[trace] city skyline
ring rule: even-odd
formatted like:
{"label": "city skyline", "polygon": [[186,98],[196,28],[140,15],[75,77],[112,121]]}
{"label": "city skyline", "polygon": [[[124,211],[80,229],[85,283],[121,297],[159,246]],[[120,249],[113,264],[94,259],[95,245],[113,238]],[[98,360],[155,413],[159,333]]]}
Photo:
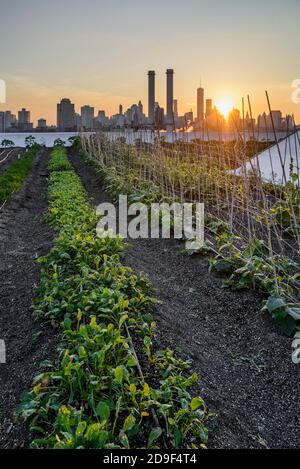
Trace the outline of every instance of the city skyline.
{"label": "city skyline", "polygon": [[[0,104],[0,112],[10,111],[16,116],[21,110],[28,109],[33,117],[31,120],[34,123],[45,119],[49,126],[57,126],[57,112],[56,110],[57,102],[66,98],[65,96],[57,97],[51,109],[41,107],[39,112],[17,103],[14,107],[9,108],[8,103],[10,102],[9,95],[9,85],[7,92],[8,96],[6,104]],[[212,101],[213,105],[228,122],[230,111],[237,109],[242,113],[242,101],[244,98],[245,108],[245,115],[248,111],[247,96],[240,99],[240,102],[229,94],[225,95],[219,94],[219,99],[210,98],[205,87],[204,107],[207,99]],[[79,114],[81,109],[86,106],[91,106],[97,111],[105,111],[107,116],[112,116],[116,115],[120,106],[126,108],[125,102],[119,102],[114,108],[108,107],[109,111],[99,104],[95,103],[95,99],[90,99],[90,102],[85,102],[82,97],[77,103],[72,97],[70,92],[67,97],[76,106],[75,111]],[[180,98],[176,96],[177,109],[180,109],[182,115],[193,112],[194,116],[198,116],[199,98],[199,90],[204,90],[204,86],[202,80],[198,86],[194,91],[194,101],[190,103],[190,107],[185,107]],[[268,113],[267,102],[265,98],[265,104],[258,108],[256,104],[255,100],[251,102],[254,118],[258,118],[260,114]],[[149,97],[146,95],[143,100],[137,96],[134,102],[140,102],[144,103],[148,116],[149,108]],[[281,109],[283,116],[290,115],[294,115],[297,126],[300,121],[300,116],[297,112],[291,114]],[[166,108],[166,98],[161,91],[157,94],[162,99],[158,102]],[[160,80],[155,80],[155,89],[161,88]],[[291,98],[293,90],[291,86],[289,93],[289,97],[292,102]],[[293,104],[292,108],[300,108],[300,104]],[[132,102],[127,104],[129,109],[133,104]],[[272,109],[279,109],[279,107],[272,105]],[[155,71],[156,78],[161,78]],[[279,101],[273,98],[272,103]],[[48,115],[55,116],[49,119]],[[148,85],[146,86],[149,95]],[[265,90],[263,93],[265,97]]]}
{"label": "city skyline", "polygon": [[222,102],[216,103],[208,97],[202,83],[196,91],[196,112],[190,111],[180,116],[178,109],[178,100],[174,93],[174,79],[175,73],[173,69],[166,69],[166,84],[165,109],[156,99],[156,71],[152,70],[147,72],[148,82],[148,108],[146,113],[141,99],[137,104],[133,104],[125,111],[123,105],[119,104],[117,113],[110,116],[106,115],[106,110],[99,110],[95,115],[95,108],[87,104],[81,107],[79,113],[75,104],[68,98],[62,98],[57,105],[56,121],[55,125],[50,124],[43,118],[39,118],[36,127],[31,121],[31,112],[23,107],[18,113],[18,117],[9,110],[0,111],[0,132],[9,132],[52,131],[56,130],[65,132],[80,131],[90,131],[108,128],[143,128],[172,131],[176,129],[202,131],[200,132],[213,131],[237,132],[246,131],[252,133],[255,129],[259,132],[263,130],[292,131],[297,123],[292,115],[284,115],[281,110],[272,109],[271,114],[263,113],[256,117],[244,106],[243,113],[225,98]]}
{"label": "city skyline", "polygon": [[[0,111],[10,109],[15,113],[22,107],[30,109],[34,123],[41,117],[46,118],[49,124],[56,124],[55,106],[60,98],[68,97],[80,107],[88,103],[96,109],[105,109],[109,115],[116,113],[120,103],[125,108],[141,99],[147,109],[147,85],[142,78],[147,70],[157,70],[157,100],[165,105],[165,84],[163,79],[167,65],[176,70],[176,81],[174,93],[178,100],[179,113],[183,114],[191,109],[196,113],[196,101],[195,89],[199,86],[201,77],[208,96],[212,96],[215,103],[227,99],[237,108],[241,108],[241,99],[249,93],[253,104],[253,112],[256,116],[266,110],[265,89],[270,93],[272,108],[281,109],[287,114],[295,114],[296,122],[300,122],[300,106],[291,101],[291,82],[299,77],[297,51],[293,46],[298,40],[298,21],[300,6],[296,0],[288,0],[284,3],[278,0],[266,1],[263,5],[255,0],[250,5],[230,0],[226,3],[189,0],[183,4],[175,0],[171,9],[167,2],[153,2],[148,4],[131,0],[124,2],[113,0],[108,5],[101,1],[90,0],[83,4],[76,0],[72,1],[72,10],[70,0],[54,1],[50,4],[29,0],[24,6],[15,0],[3,0],[1,5],[0,38],[5,47],[0,50],[0,59],[2,64],[1,77],[7,84],[7,103],[0,105]],[[114,18],[114,23],[106,22],[106,18]],[[155,35],[151,28],[155,23]],[[55,25],[55,36],[51,24]]]}

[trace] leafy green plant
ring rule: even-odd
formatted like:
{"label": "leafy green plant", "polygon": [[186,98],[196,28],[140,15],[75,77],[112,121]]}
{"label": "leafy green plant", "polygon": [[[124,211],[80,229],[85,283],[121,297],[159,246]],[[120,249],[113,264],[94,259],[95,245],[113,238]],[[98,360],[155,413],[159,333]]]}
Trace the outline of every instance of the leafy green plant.
{"label": "leafy green plant", "polygon": [[275,322],[278,323],[287,335],[291,336],[294,331],[295,331],[297,323],[300,321],[300,309],[297,305],[292,303],[288,303],[287,299],[283,297],[277,296],[270,296],[266,302],[264,309],[269,312]]}

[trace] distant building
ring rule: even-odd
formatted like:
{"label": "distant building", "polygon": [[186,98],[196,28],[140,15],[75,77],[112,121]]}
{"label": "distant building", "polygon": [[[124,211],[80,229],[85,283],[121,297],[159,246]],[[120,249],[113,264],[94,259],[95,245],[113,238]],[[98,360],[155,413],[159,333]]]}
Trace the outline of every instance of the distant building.
{"label": "distant building", "polygon": [[87,131],[92,130],[93,130],[94,126],[94,116],[95,112],[94,107],[88,106],[90,105],[84,105],[86,106],[81,107],[81,125],[82,129]]}
{"label": "distant building", "polygon": [[178,100],[176,99],[174,99],[173,103],[174,115],[175,121],[177,117],[178,119]]}
{"label": "distant building", "polygon": [[[248,112],[247,111],[246,117],[244,121],[244,126],[245,130],[252,131],[255,129],[256,122],[254,118],[252,120],[251,118]],[[243,124],[242,121],[241,124]],[[242,125],[241,126],[242,128]]]}
{"label": "distant building", "polygon": [[27,111],[24,107],[22,110],[18,112],[18,123],[21,124],[26,124],[30,123],[30,111]]}
{"label": "distant building", "polygon": [[2,111],[4,112],[0,112],[0,132],[4,132],[17,131],[17,121],[16,116],[11,113],[11,111]]}
{"label": "distant building", "polygon": [[129,127],[136,127],[143,126],[146,124],[147,120],[145,115],[143,112],[143,106],[141,102],[140,100],[138,104],[134,104],[126,111],[125,116],[125,125]]}
{"label": "distant building", "polygon": [[36,130],[41,132],[42,131],[46,131],[47,129],[47,123],[46,119],[40,118],[38,121]]}
{"label": "distant building", "polygon": [[267,126],[267,117],[266,113],[261,114],[263,115],[258,115],[257,126],[259,131],[265,129]]}
{"label": "distant building", "polygon": [[230,113],[228,119],[228,125],[230,130],[233,131],[238,132],[240,128],[240,112],[239,110],[234,108]]}
{"label": "distant building", "polygon": [[77,130],[76,129],[75,107],[68,98],[63,98],[59,104],[57,106],[57,127],[59,131],[65,132]]}
{"label": "distant building", "polygon": [[294,120],[292,116],[291,115],[287,115],[283,122],[284,130],[289,131],[293,131],[295,127]]}
{"label": "distant building", "polygon": [[6,131],[13,131],[17,130],[17,119],[15,115],[10,112],[12,111],[6,111],[5,114],[5,127]]}
{"label": "distant building", "polygon": [[197,120],[200,125],[203,122],[204,118],[204,90],[201,86],[197,91]]}
{"label": "distant building", "polygon": [[185,125],[184,118],[182,115],[180,118],[178,108],[178,100],[176,99],[174,99],[173,110],[174,108],[174,118],[175,128],[178,129],[184,128]]}
{"label": "distant building", "polygon": [[18,112],[18,130],[22,132],[25,132],[33,130],[33,125],[30,121],[30,111],[27,111],[24,107],[22,110]]}
{"label": "distant building", "polygon": [[123,115],[123,107],[120,103],[119,108],[119,115]]}
{"label": "distant building", "polygon": [[76,129],[79,133],[82,129],[82,119],[80,114],[78,113],[76,113],[75,116],[75,123]]}
{"label": "distant building", "polygon": [[141,101],[139,101],[138,104],[139,115],[142,116],[143,114],[143,105]]}
{"label": "distant building", "polygon": [[38,127],[43,129],[47,128],[47,123],[46,119],[41,118],[41,119],[38,120]]}
{"label": "distant building", "polygon": [[276,130],[280,130],[282,127],[282,112],[278,110],[274,111],[271,111],[271,113],[273,120],[274,125]]}
{"label": "distant building", "polygon": [[104,127],[108,127],[109,125],[109,120],[104,110],[100,110],[98,113],[98,115],[95,120],[95,125],[96,129],[100,129]]}
{"label": "distant building", "polygon": [[219,112],[217,108],[215,106],[213,109],[209,109],[212,102],[211,100],[207,100],[210,101],[210,102],[207,108],[206,125],[206,130],[217,131],[219,132],[225,130],[226,125],[226,121],[223,115]]}
{"label": "distant building", "polygon": [[185,112],[184,117],[185,125],[188,126],[192,123],[194,119],[193,112],[191,111],[186,113]]}
{"label": "distant building", "polygon": [[158,102],[155,102],[154,115],[154,119],[155,127],[158,129],[162,129],[164,124],[164,108],[162,108],[160,107]]}
{"label": "distant building", "polygon": [[205,115],[207,119],[213,112],[213,106],[212,99],[206,99],[206,111]]}
{"label": "distant building", "polygon": [[259,130],[272,131],[273,131],[273,124],[276,132],[283,129],[284,124],[281,111],[274,110],[276,111],[271,111],[271,114],[267,115],[265,112],[261,115],[258,116],[258,126]]}
{"label": "distant building", "polygon": [[113,116],[109,119],[108,120],[110,126],[114,128],[124,128],[125,126],[126,121],[126,117],[124,114],[120,114],[120,113]]}
{"label": "distant building", "polygon": [[4,133],[5,131],[5,114],[4,112],[0,112],[0,133]]}

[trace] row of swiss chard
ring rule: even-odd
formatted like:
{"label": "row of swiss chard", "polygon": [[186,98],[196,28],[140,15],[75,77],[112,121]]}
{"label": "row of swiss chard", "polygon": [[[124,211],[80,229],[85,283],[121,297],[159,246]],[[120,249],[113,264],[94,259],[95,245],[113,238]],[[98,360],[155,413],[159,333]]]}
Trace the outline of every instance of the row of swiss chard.
{"label": "row of swiss chard", "polygon": [[[150,313],[153,300],[147,294],[149,286],[145,278],[134,276],[131,270],[121,265],[119,256],[125,246],[120,239],[100,238],[96,236],[97,215],[88,200],[82,184],[69,163],[64,148],[57,148],[53,151],[50,163],[49,199],[50,205],[46,219],[58,232],[53,248],[47,257],[40,259],[42,270],[41,281],[36,293],[34,308],[36,317],[60,323],[62,332],[58,363],[44,362],[45,371],[35,378],[33,389],[23,397],[18,413],[31,421],[31,429],[36,436],[31,446],[35,448],[84,448],[175,447],[200,447],[206,444],[208,435],[206,424],[208,415],[203,400],[198,397],[192,398],[188,390],[197,380],[197,375],[186,376],[189,364],[176,358],[171,350],[154,352],[152,344],[155,325]],[[139,372],[137,359],[128,330],[143,344],[139,353],[148,360],[150,369],[156,369],[159,377],[154,383],[145,381]]]}

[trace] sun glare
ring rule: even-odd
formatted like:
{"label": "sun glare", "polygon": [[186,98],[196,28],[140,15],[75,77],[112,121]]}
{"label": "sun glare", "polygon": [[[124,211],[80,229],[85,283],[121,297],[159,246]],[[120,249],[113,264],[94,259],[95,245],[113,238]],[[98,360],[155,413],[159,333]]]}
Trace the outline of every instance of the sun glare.
{"label": "sun glare", "polygon": [[234,107],[232,102],[228,98],[224,98],[217,103],[217,108],[221,113],[223,116],[227,118],[230,112],[232,111],[233,107]]}

